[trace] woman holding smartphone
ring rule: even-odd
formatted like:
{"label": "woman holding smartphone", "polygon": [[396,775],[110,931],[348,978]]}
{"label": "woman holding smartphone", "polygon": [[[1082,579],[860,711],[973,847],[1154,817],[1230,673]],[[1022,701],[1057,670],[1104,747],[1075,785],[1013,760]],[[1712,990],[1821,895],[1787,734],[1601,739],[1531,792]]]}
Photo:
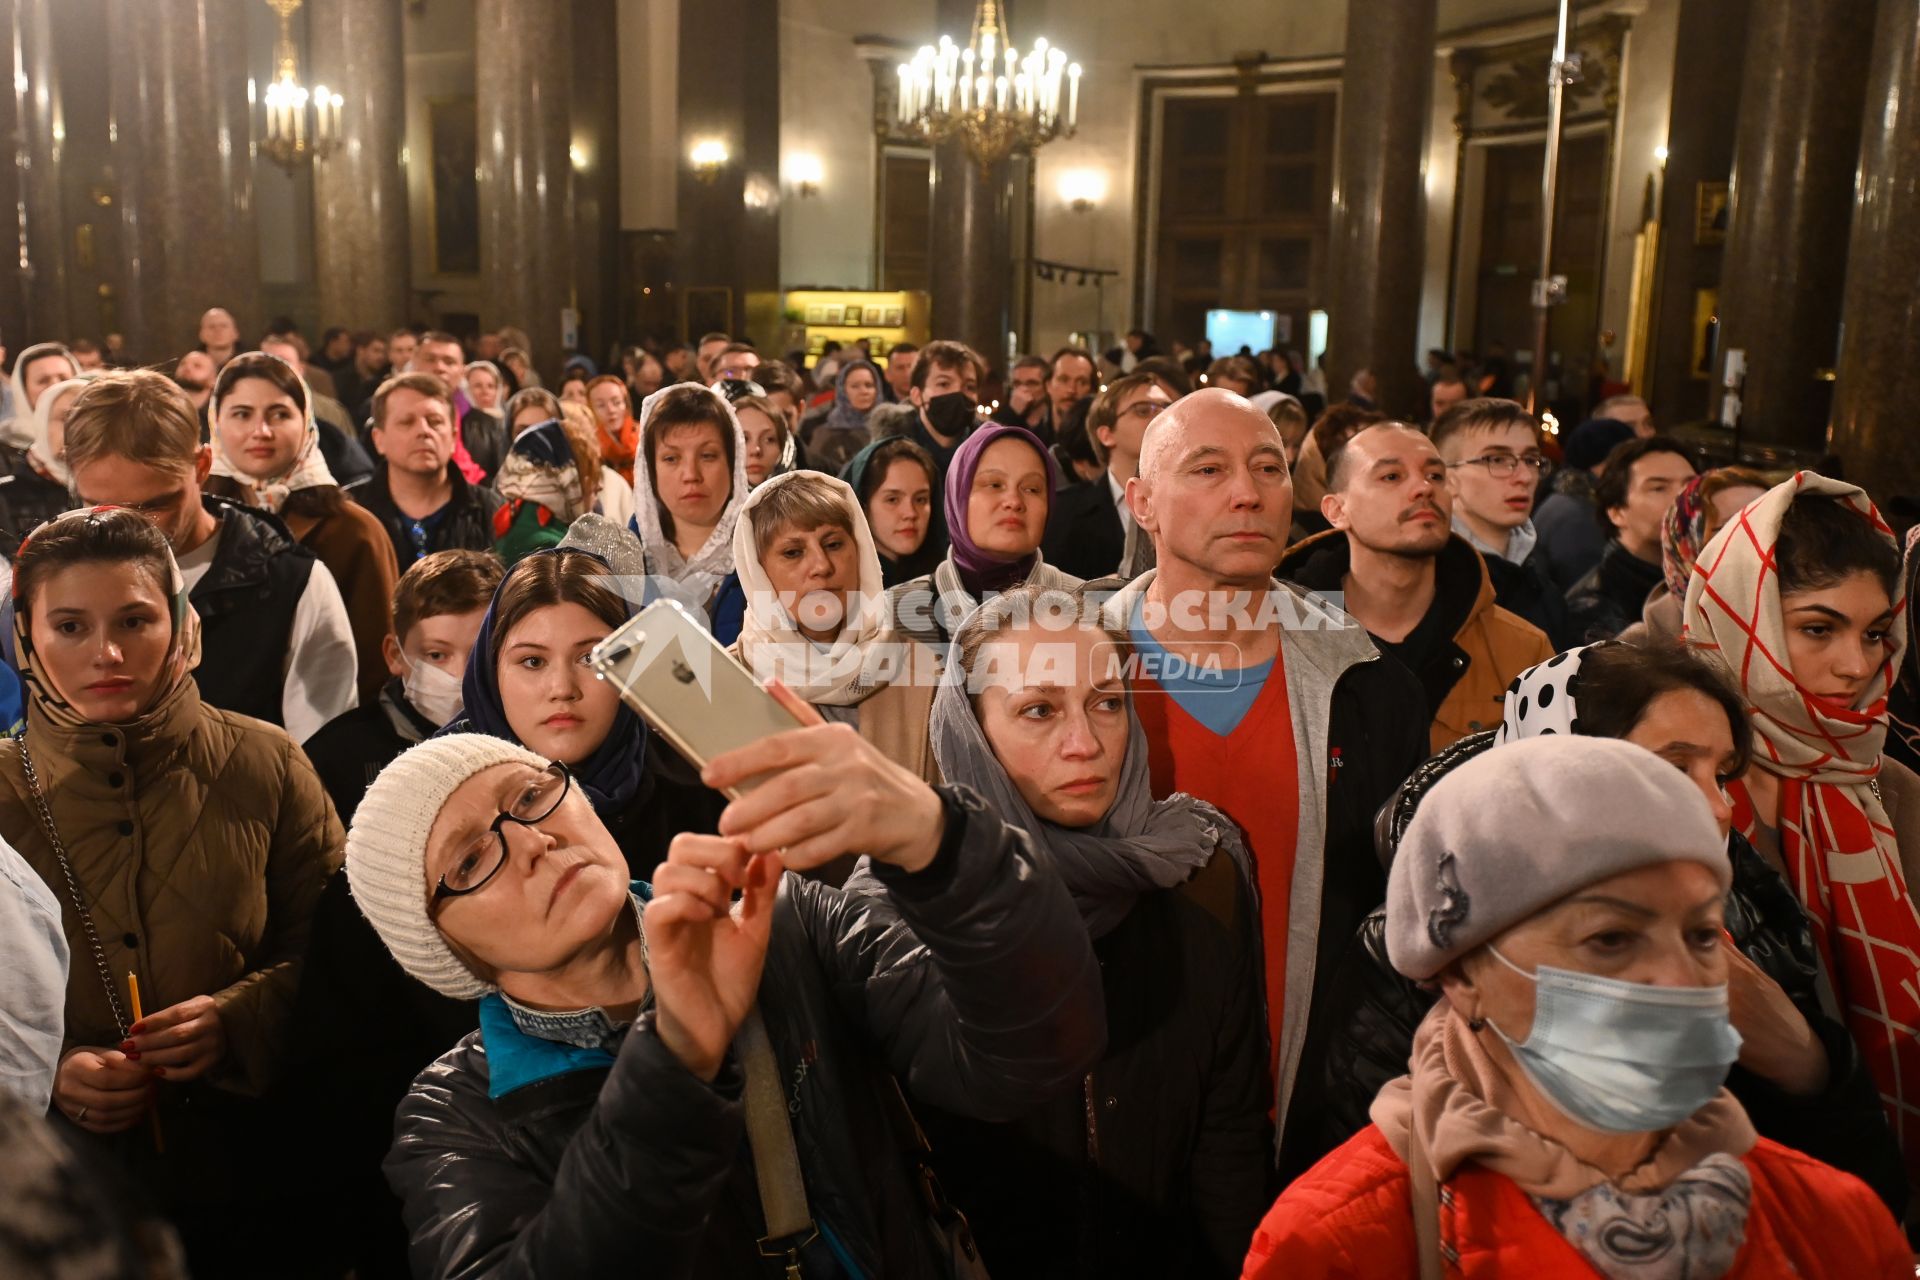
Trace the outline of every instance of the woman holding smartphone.
{"label": "woman holding smartphone", "polygon": [[[480,1029],[426,1070],[399,1109],[386,1173],[404,1203],[415,1275],[591,1276],[631,1273],[638,1258],[655,1275],[756,1275],[771,1255],[792,1274],[885,1276],[924,1280],[953,1275],[912,1173],[912,1130],[888,1105],[890,1069],[940,1104],[977,1117],[1015,1116],[1080,1077],[1105,1038],[1096,967],[1070,898],[1054,870],[967,791],[930,788],[843,726],[826,725],[787,693],[801,726],[710,761],[704,779],[715,788],[764,779],[722,814],[719,835],[679,835],[649,886],[633,886],[619,849],[566,769],[525,748],[473,734],[430,740],[401,755],[368,789],[347,855],[353,896],[402,966],[447,996],[480,999]],[[890,898],[856,897],[795,875],[858,849],[872,857]],[[753,1168],[805,1198],[797,1214],[769,1212],[748,1164]],[[786,1103],[747,1108],[747,1089]]]}
{"label": "woman holding smartphone", "polygon": [[[968,1214],[995,1276],[1236,1276],[1263,1209],[1272,1148],[1257,918],[1244,847],[1234,823],[1213,807],[1184,795],[1152,798],[1146,744],[1121,668],[1128,641],[1088,620],[1098,616],[1079,591],[1045,591],[1026,585],[997,596],[962,624],[933,706],[931,740],[942,776],[977,792],[1000,819],[1046,853],[1075,899],[1099,960],[1109,1019],[1109,1048],[1080,1083],[1012,1123],[984,1124],[927,1107],[922,1113],[947,1190]],[[885,896],[886,889],[864,868],[847,887]],[[1047,616],[1083,619],[1060,628]]]}
{"label": "woman holding smartphone", "polygon": [[622,703],[612,683],[599,679],[586,661],[590,650],[630,617],[636,606],[622,594],[622,579],[638,582],[640,566],[627,562],[618,576],[612,563],[631,539],[595,516],[581,516],[561,546],[528,554],[504,576],[476,636],[462,683],[463,712],[444,733],[487,733],[569,766],[580,788],[626,855],[632,875],[644,879],[665,855],[668,842],[679,829],[709,829],[722,801],[704,788],[665,742],[650,738],[641,719]]}

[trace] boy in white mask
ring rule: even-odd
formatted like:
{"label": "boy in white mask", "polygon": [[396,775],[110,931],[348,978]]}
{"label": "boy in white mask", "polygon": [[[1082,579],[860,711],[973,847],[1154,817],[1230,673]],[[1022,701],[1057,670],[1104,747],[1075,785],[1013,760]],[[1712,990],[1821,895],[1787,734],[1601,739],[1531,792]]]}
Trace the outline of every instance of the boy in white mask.
{"label": "boy in white mask", "polygon": [[399,580],[393,602],[392,629],[382,644],[391,679],[374,702],[343,714],[324,727],[304,745],[343,823],[348,823],[373,776],[409,746],[432,735],[461,711],[461,676],[488,605],[504,574],[500,560],[486,551],[454,550],[433,553],[414,563]]}

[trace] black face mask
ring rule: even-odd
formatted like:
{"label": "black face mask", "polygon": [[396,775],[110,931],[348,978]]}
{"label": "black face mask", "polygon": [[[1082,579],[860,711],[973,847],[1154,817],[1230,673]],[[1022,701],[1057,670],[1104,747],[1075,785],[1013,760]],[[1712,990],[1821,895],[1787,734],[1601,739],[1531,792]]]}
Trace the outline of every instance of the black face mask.
{"label": "black face mask", "polygon": [[926,399],[923,411],[932,428],[942,436],[952,439],[962,438],[971,433],[976,421],[977,403],[963,392],[951,392]]}

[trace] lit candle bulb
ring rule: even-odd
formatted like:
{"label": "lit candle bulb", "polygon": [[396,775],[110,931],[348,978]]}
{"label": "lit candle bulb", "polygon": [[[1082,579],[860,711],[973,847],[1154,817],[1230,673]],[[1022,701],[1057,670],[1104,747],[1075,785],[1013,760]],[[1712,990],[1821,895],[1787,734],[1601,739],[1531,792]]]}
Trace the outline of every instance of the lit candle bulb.
{"label": "lit candle bulb", "polygon": [[1005,75],[996,77],[995,88],[995,96],[996,110],[1004,113],[1007,109],[1008,81]]}
{"label": "lit candle bulb", "polygon": [[1073,63],[1068,67],[1069,87],[1067,118],[1067,126],[1070,130],[1077,125],[1077,102],[1082,69],[1079,63]]}
{"label": "lit candle bulb", "polygon": [[897,67],[898,75],[898,117],[903,123],[911,117],[910,104],[910,80],[911,72],[908,64],[902,63]]}

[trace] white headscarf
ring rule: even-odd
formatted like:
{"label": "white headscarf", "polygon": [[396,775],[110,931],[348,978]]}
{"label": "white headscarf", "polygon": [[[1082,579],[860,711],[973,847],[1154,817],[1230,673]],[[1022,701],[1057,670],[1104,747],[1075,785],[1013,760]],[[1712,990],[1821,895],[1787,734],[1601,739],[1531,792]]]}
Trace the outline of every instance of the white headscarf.
{"label": "white headscarf", "polygon": [[[640,411],[641,440],[634,466],[635,513],[632,526],[646,550],[650,572],[666,576],[690,590],[702,601],[709,599],[722,579],[734,570],[734,532],[741,511],[750,493],[745,470],[746,443],[743,431],[733,407],[722,396],[696,384],[671,384],[644,399]],[[660,398],[689,386],[712,399],[731,426],[733,437],[733,462],[729,497],[712,532],[692,558],[683,557],[672,539],[664,534],[661,518],[661,506],[652,475],[647,426]]]}
{"label": "white headscarf", "polygon": [[[275,476],[259,479],[241,471],[225,452],[219,425],[220,404],[217,396],[209,398],[208,420],[213,449],[212,475],[228,477],[250,488],[257,506],[277,515],[290,493],[303,489],[337,484],[319,448],[318,422],[315,416],[313,393],[298,372],[283,359],[260,352],[249,352],[235,357],[229,364],[248,358],[277,360],[301,385],[305,420],[303,440],[287,470]],[[217,391],[221,380],[218,376],[214,385]]]}
{"label": "white headscarf", "polygon": [[[879,686],[867,669],[867,652],[886,630],[885,590],[879,557],[856,493],[846,482],[819,472],[795,471],[769,477],[746,499],[733,533],[733,561],[748,602],[738,644],[741,658],[761,677],[777,676],[804,700],[821,705],[844,706],[861,702]],[[754,514],[770,495],[792,482],[814,484],[829,489],[845,513],[859,556],[859,582],[839,634],[824,652],[807,637],[781,602],[760,560]]]}
{"label": "white headscarf", "polygon": [[64,451],[56,458],[49,441],[52,409],[62,395],[82,387],[100,375],[96,373],[84,373],[79,376],[54,384],[43,393],[38,403],[28,416],[31,426],[31,440],[27,448],[28,457],[37,471],[59,484],[71,486],[70,473],[64,459]]}
{"label": "white headscarf", "polygon": [[40,359],[52,355],[64,356],[69,366],[69,378],[78,378],[82,371],[66,346],[57,342],[33,344],[21,352],[16,362],[10,379],[13,416],[0,424],[0,442],[24,451],[32,445],[32,416],[34,407],[28,404],[23,376],[30,365]]}
{"label": "white headscarf", "polygon": [[[507,399],[507,383],[500,369],[493,362],[485,360],[474,360],[465,365],[459,390],[464,393],[471,407],[499,421],[504,421]],[[467,383],[467,375],[477,368],[482,368],[493,374],[498,390],[495,408],[485,409],[477,404]]]}

